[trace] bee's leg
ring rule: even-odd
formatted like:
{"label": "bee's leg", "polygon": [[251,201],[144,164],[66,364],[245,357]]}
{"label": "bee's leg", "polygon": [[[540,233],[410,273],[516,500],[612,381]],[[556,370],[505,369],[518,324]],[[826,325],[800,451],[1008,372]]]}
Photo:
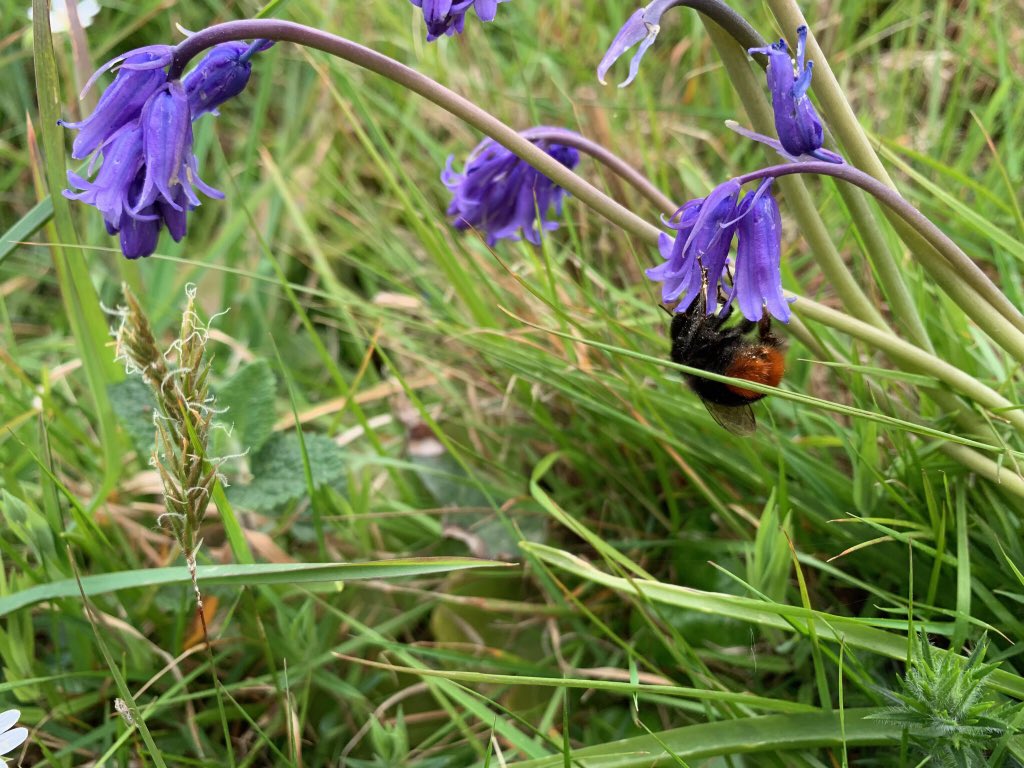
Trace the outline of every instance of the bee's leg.
{"label": "bee's leg", "polygon": [[[718,283],[718,301],[724,305],[728,300],[728,296],[722,286],[721,282]],[[730,287],[734,284],[733,276],[730,268],[728,264],[726,264],[724,268]]]}
{"label": "bee's leg", "polygon": [[759,337],[762,342],[774,341],[775,338],[771,331],[771,317],[766,306],[763,310],[762,317],[757,324],[759,331]]}
{"label": "bee's leg", "polygon": [[744,318],[741,322],[737,324],[736,328],[742,336],[748,334],[756,327],[760,327],[758,322],[751,321]]}

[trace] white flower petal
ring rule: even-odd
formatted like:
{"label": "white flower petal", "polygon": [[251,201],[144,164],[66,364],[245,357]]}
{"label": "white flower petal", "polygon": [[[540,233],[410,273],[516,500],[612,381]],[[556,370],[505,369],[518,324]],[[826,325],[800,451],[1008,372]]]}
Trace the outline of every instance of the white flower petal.
{"label": "white flower petal", "polygon": [[0,733],[7,730],[17,722],[20,717],[20,711],[16,709],[11,709],[0,713]]}
{"label": "white flower petal", "polygon": [[0,735],[0,755],[4,755],[22,745],[28,737],[29,732],[27,728],[18,727]]}

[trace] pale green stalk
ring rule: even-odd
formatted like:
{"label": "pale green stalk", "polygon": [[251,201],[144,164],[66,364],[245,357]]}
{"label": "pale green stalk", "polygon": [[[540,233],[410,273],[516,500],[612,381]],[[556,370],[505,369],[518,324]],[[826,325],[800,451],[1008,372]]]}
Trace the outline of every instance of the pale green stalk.
{"label": "pale green stalk", "polygon": [[[787,163],[762,169],[736,178],[742,185],[759,179],[799,173],[813,173],[833,176],[861,188],[875,197],[894,218],[903,221],[931,245],[942,257],[933,264],[936,279],[949,295],[959,302],[964,311],[1004,349],[1012,354],[1018,361],[1024,362],[1024,334],[1011,323],[1009,319],[1024,317],[992,283],[987,276],[954,241],[895,190],[855,166],[821,161]],[[979,297],[984,293],[978,286],[989,285],[998,295],[1001,303],[998,307],[972,298],[972,294]]]}
{"label": "pale green stalk", "polygon": [[[230,40],[260,38],[291,41],[331,53],[391,79],[421,95],[487,134],[615,224],[633,234],[656,242],[660,230],[606,196],[517,132],[471,102],[403,64],[357,44],[330,34],[289,22],[273,20],[245,20],[216,25],[193,35],[177,47],[169,77],[179,76],[189,60],[207,47]],[[720,30],[708,23],[709,32],[722,47],[723,57],[737,73],[737,81],[746,83],[745,89],[752,102],[762,104],[761,118],[769,118],[768,107],[760,88],[756,86],[746,63],[746,55]],[[809,226],[817,225],[823,235],[822,243],[836,255],[835,272],[850,291],[866,317],[884,327],[878,312],[852,279],[824,231],[824,227],[805,189]]]}
{"label": "pale green stalk", "polygon": [[802,318],[814,320],[861,340],[881,351],[908,371],[932,376],[981,405],[996,412],[1024,435],[1024,412],[997,392],[955,366],[912,344],[847,315],[806,298],[801,298],[796,306]]}
{"label": "pale green stalk", "polygon": [[108,385],[124,378],[106,347],[110,330],[100,308],[100,302],[83,259],[68,202],[59,192],[66,186],[64,134],[57,124],[61,100],[49,19],[48,3],[43,0],[33,0],[34,69],[40,120],[39,129],[44,158],[44,170],[53,208],[53,221],[56,237],[50,246],[61,296],[94,404],[99,443],[103,454],[103,479],[92,502],[97,505],[116,484],[123,465],[121,458],[123,446],[117,432],[113,409],[107,390]]}
{"label": "pale green stalk", "polygon": [[[904,277],[887,244],[881,236],[876,219],[861,194],[854,190],[840,188],[839,192],[848,206],[853,222],[864,241],[865,253],[878,272],[880,286],[885,294],[895,318],[905,326],[909,336],[920,346],[931,348],[931,343],[905,282]],[[814,61],[814,83],[812,89],[822,106],[831,128],[837,119],[852,121],[852,123],[840,123],[835,129],[852,162],[891,186],[892,182],[872,150],[862,129],[835,78],[824,55],[814,42],[813,34],[808,34],[808,59]],[[788,36],[795,34],[796,28],[807,23],[800,14],[801,22],[795,22],[792,13],[782,16],[784,3],[770,0],[769,4]],[[872,161],[869,166],[862,165],[869,157]]]}

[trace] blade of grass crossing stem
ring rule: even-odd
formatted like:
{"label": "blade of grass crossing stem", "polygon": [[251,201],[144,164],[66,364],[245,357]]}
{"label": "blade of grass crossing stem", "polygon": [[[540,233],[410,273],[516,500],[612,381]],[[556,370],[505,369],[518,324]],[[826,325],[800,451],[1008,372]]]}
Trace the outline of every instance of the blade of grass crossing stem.
{"label": "blade of grass crossing stem", "polygon": [[563,696],[562,740],[562,762],[563,768],[570,768],[571,764],[570,724],[568,696]]}
{"label": "blade of grass crossing stem", "polygon": [[[839,717],[835,712],[789,715],[771,715],[700,724],[658,732],[656,739],[649,735],[625,739],[575,750],[572,756],[574,764],[591,768],[649,768],[653,765],[666,766],[672,758],[696,760],[728,755],[757,754],[772,754],[785,750],[801,750],[838,747],[844,744],[851,746],[894,746],[899,745],[903,727],[865,718],[878,709],[856,709],[847,711],[842,728]],[[556,768],[562,764],[563,756],[558,755],[538,760],[509,763],[507,768]]]}
{"label": "blade of grass crossing stem", "polygon": [[935,545],[936,555],[933,559],[925,600],[927,605],[934,605],[940,577],[942,564],[945,553],[947,518],[946,507],[937,501],[932,483],[926,481],[922,485],[926,506],[932,525],[932,534]]}
{"label": "blade of grass crossing stem", "polygon": [[844,678],[845,642],[840,644],[837,682],[838,692],[838,711],[841,740],[842,760],[841,762],[842,768],[848,768],[848,760],[846,736],[846,723],[844,703]]}
{"label": "blade of grass crossing stem", "polygon": [[47,196],[40,201],[0,236],[0,263],[25,240],[40,230],[53,218],[53,205],[51,197]]}
{"label": "blade of grass crossing stem", "polygon": [[[439,703],[458,726],[470,743],[476,746],[482,759],[483,752],[471,727],[465,720],[464,715],[471,715],[481,722],[494,726],[495,731],[510,744],[527,756],[538,758],[545,756],[549,751],[513,725],[514,715],[507,718],[495,718],[491,710],[478,701],[482,696],[452,681],[430,675],[423,675],[422,679]],[[429,669],[413,655],[402,648],[397,647],[371,627],[360,622],[349,614],[325,605],[330,610],[342,617],[359,633],[368,637],[391,652],[408,667],[418,670]],[[452,701],[457,703],[458,707],[452,706]],[[499,707],[498,703],[487,701]]]}
{"label": "blade of grass crossing stem", "polygon": [[[459,557],[430,558],[426,557],[352,563],[324,563],[250,564],[198,566],[196,579],[209,585],[226,584],[245,587],[266,584],[280,584],[291,586],[311,582],[340,582],[369,579],[383,579],[420,576],[484,567],[509,567],[510,563]],[[125,590],[176,584],[191,583],[191,577],[186,566],[177,566],[114,572],[81,577],[80,584],[72,580],[53,581],[39,584],[0,597],[0,617],[33,604],[78,595],[80,587],[87,595],[92,596]]]}
{"label": "blade of grass crossing stem", "polygon": [[957,558],[956,618],[954,625],[954,632],[950,647],[958,651],[962,649],[967,637],[971,606],[971,575],[970,548],[968,532],[966,499],[963,486],[959,485],[955,490],[955,500],[953,500],[956,518]]}
{"label": "blade of grass crossing stem", "polygon": [[211,496],[220,516],[224,530],[234,557],[239,564],[252,564],[256,562],[237,516],[224,491],[222,482],[218,479],[214,483]]}
{"label": "blade of grass crossing stem", "polygon": [[[274,753],[281,762],[275,762],[274,765],[280,765],[295,766],[295,763],[274,744],[273,740],[250,714],[244,706],[238,701],[225,689],[218,682],[215,687],[231,702],[238,713],[248,722],[250,726],[267,748]],[[233,750],[231,753],[233,761]]]}
{"label": "blade of grass crossing stem", "polygon": [[556,461],[562,457],[559,451],[545,457],[535,466],[530,479],[530,492],[532,497],[558,522],[576,535],[584,539],[599,552],[611,567],[620,567],[626,573],[631,573],[647,579],[653,578],[643,569],[591,531],[583,524],[565,513],[540,486],[540,481]]}
{"label": "blade of grass crossing stem", "polygon": [[[826,711],[832,710],[827,673],[822,656],[814,621],[809,621],[806,626],[810,642],[815,671],[816,682],[822,708]],[[803,606],[811,614],[813,611],[806,582],[799,562],[797,558],[796,549],[788,533],[784,531],[789,547],[798,583]]]}
{"label": "blade of grass crossing stem", "polygon": [[124,376],[106,346],[109,336],[108,326],[84,261],[80,256],[70,257],[65,248],[77,248],[78,240],[67,200],[58,193],[66,184],[65,149],[63,131],[57,124],[60,114],[59,84],[50,28],[48,3],[44,0],[33,0],[33,56],[40,121],[39,129],[44,158],[44,171],[53,210],[53,222],[57,237],[51,248],[61,294],[96,409],[99,436],[104,458],[104,478],[94,497],[95,504],[115,485],[123,466],[121,444],[107,389],[109,384],[122,380]]}
{"label": "blade of grass crossing stem", "polygon": [[670,756],[672,763],[680,768],[689,768],[688,764],[661,739],[658,734],[653,731],[644,723],[638,719],[637,722],[650,737],[661,747],[664,752]]}

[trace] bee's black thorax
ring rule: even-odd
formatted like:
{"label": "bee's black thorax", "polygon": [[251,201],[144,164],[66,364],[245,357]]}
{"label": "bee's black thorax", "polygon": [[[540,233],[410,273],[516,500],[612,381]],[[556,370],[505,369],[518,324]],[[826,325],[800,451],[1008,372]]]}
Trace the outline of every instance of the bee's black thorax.
{"label": "bee's black thorax", "polygon": [[[703,300],[697,300],[687,311],[674,316],[671,326],[671,359],[678,364],[725,376],[739,354],[756,354],[760,346],[781,347],[781,341],[772,334],[766,320],[759,324],[745,319],[730,328],[723,328],[731,313],[728,309],[720,315],[705,315]],[[702,400],[722,406],[741,406],[762,398],[761,394],[741,395],[723,383],[685,373],[688,385]],[[759,344],[745,337],[756,328],[760,328]]]}

